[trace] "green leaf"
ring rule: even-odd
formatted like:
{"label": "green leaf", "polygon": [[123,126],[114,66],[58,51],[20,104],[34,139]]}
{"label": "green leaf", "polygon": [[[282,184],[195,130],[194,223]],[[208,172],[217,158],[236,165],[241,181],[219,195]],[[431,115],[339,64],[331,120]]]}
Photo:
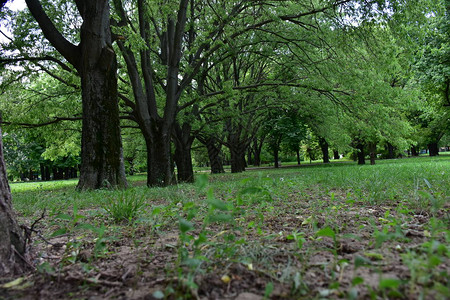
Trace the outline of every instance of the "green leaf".
{"label": "green leaf", "polygon": [[182,218],[180,218],[179,223],[179,228],[182,233],[186,233],[186,232],[194,229],[194,224]]}
{"label": "green leaf", "polygon": [[231,215],[227,214],[214,214],[216,215],[212,215],[208,217],[209,222],[230,223],[233,221],[233,217]]}
{"label": "green leaf", "polygon": [[73,217],[67,214],[57,214],[59,215],[55,216],[55,219],[58,219],[70,221],[74,218]]}
{"label": "green leaf", "polygon": [[65,228],[61,228],[57,230],[50,235],[53,237],[63,235],[67,233],[68,232],[67,228],[63,227]]}
{"label": "green leaf", "polygon": [[83,229],[90,230],[95,233],[96,231],[97,233],[97,228],[90,224],[84,223],[81,223],[77,224],[76,228],[79,229]]}
{"label": "green leaf", "polygon": [[353,278],[352,282],[352,286],[356,286],[360,284],[364,283],[364,279],[363,278],[358,276],[358,277]]}
{"label": "green leaf", "polygon": [[326,237],[330,237],[334,239],[335,239],[335,233],[329,226],[318,231],[315,235],[319,237],[319,236]]}
{"label": "green leaf", "polygon": [[380,261],[384,259],[383,255],[378,253],[366,252],[363,254],[368,258],[373,260],[377,260]]}
{"label": "green leaf", "polygon": [[370,260],[361,256],[356,256],[354,260],[354,265],[356,270],[357,269],[362,266],[370,266],[372,264]]}
{"label": "green leaf", "polygon": [[261,188],[255,187],[248,187],[240,191],[241,196],[242,195],[247,194],[255,194],[261,191]]}
{"label": "green leaf", "polygon": [[159,207],[155,207],[152,211],[151,215],[154,216],[160,214],[161,210],[161,208]]}
{"label": "green leaf", "polygon": [[229,211],[228,206],[226,202],[216,199],[210,199],[212,200],[207,200],[207,203],[211,205],[214,209],[218,209],[224,211]]}
{"label": "green leaf", "polygon": [[264,296],[265,299],[269,299],[269,298],[272,293],[274,289],[274,286],[272,282],[270,282],[266,284]]}
{"label": "green leaf", "polygon": [[433,290],[435,290],[439,292],[441,294],[448,298],[450,298],[450,289],[447,287],[438,282],[435,282],[434,287],[433,285]]}
{"label": "green leaf", "polygon": [[385,289],[390,288],[395,289],[399,287],[401,283],[401,281],[397,279],[389,278],[384,278],[386,279],[381,279],[379,285],[380,289]]}
{"label": "green leaf", "polygon": [[206,174],[202,174],[198,176],[197,175],[195,185],[199,190],[203,190],[208,184],[208,176]]}

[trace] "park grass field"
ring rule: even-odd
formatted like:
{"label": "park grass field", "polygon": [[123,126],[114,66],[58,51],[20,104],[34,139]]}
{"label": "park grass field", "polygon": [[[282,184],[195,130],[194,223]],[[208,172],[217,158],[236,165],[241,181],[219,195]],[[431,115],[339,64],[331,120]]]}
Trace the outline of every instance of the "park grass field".
{"label": "park grass field", "polygon": [[25,298],[30,295],[40,298],[67,299],[76,298],[169,299],[368,299],[448,299],[450,295],[450,155],[377,161],[376,165],[359,166],[352,162],[290,166],[277,169],[254,169],[238,174],[205,175],[202,171],[196,174],[196,184],[182,184],[166,188],[146,188],[143,175],[128,178],[133,187],[127,190],[75,192],[76,181],[11,183],[14,207],[23,223],[34,230],[31,242],[36,271],[11,288],[0,287],[0,294],[7,298]]}

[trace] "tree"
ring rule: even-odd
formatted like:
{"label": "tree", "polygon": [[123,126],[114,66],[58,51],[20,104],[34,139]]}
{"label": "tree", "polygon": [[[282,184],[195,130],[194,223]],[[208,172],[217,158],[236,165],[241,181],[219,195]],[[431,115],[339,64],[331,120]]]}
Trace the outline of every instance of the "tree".
{"label": "tree", "polygon": [[95,189],[103,187],[127,187],[123,158],[120,132],[117,87],[117,68],[116,57],[112,44],[112,38],[110,28],[110,9],[108,0],[85,1],[81,0],[75,1],[79,13],[82,19],[79,45],[75,45],[65,38],[53,23],[45,12],[39,0],[26,0],[27,6],[41,28],[44,35],[53,46],[77,71],[81,79],[82,101],[82,117],[81,160],[80,178],[77,189]]}
{"label": "tree", "polygon": [[[182,103],[181,99],[185,94],[187,89],[193,88],[197,85],[196,78],[203,65],[209,68],[218,62],[219,57],[218,52],[227,51],[231,56],[234,50],[230,45],[239,38],[244,37],[248,40],[258,32],[276,36],[284,36],[276,25],[287,23],[295,25],[297,29],[304,27],[312,31],[317,25],[312,16],[335,10],[349,1],[326,1],[316,4],[296,3],[292,1],[283,1],[279,7],[268,1],[205,1],[197,0],[157,1],[153,2],[142,0],[137,1],[136,5],[125,5],[121,0],[113,0],[118,22],[115,27],[115,32],[122,37],[118,44],[127,68],[127,78],[132,90],[121,95],[123,102],[131,108],[130,117],[138,123],[146,141],[148,154],[148,185],[170,185],[173,181],[173,175],[171,148],[171,140],[178,112],[194,104],[193,102]],[[267,40],[257,38],[250,43],[263,45]],[[289,39],[281,37],[288,44]],[[242,159],[232,159],[235,163]],[[232,151],[233,155],[243,156]],[[237,83],[232,88],[239,88]],[[242,170],[241,166],[235,168]]]}
{"label": "tree", "polygon": [[450,41],[450,1],[446,0],[436,2],[437,7],[434,14],[425,30],[424,44],[422,48],[418,53],[418,57],[415,66],[417,73],[417,81],[420,83],[425,101],[425,105],[421,108],[420,123],[423,130],[419,130],[425,137],[425,142],[429,151],[430,156],[438,155],[439,150],[438,147],[439,142],[444,135],[450,132]]}
{"label": "tree", "polygon": [[[25,240],[21,229],[16,221],[12,207],[11,194],[7,178],[6,169],[3,154],[2,133],[0,127],[0,240],[2,241],[0,244],[0,276],[14,272],[20,271],[26,269],[25,257]],[[2,119],[0,113],[0,125]]]}

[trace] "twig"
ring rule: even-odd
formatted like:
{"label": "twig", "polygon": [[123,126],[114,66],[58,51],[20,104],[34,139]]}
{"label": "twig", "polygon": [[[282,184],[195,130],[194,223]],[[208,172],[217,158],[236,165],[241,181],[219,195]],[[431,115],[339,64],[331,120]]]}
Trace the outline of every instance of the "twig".
{"label": "twig", "polygon": [[18,257],[32,269],[35,270],[36,268],[21,254],[20,254],[14,246],[11,246],[12,249],[16,256]]}

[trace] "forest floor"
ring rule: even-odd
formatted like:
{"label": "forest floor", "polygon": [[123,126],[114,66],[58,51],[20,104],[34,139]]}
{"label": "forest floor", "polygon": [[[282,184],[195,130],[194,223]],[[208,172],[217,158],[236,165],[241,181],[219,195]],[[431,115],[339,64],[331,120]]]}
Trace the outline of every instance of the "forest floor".
{"label": "forest floor", "polygon": [[449,299],[450,292],[450,156],[433,159],[428,158],[381,161],[374,166],[357,166],[353,164],[330,164],[307,168],[293,168],[278,170],[252,170],[242,174],[198,175],[196,184],[184,184],[167,188],[149,188],[142,186],[141,177],[130,181],[136,186],[125,191],[109,191],[75,192],[71,186],[46,190],[44,185],[34,190],[13,192],[14,204],[22,222],[33,229],[30,258],[35,270],[20,277],[0,279],[0,299],[243,299]]}

